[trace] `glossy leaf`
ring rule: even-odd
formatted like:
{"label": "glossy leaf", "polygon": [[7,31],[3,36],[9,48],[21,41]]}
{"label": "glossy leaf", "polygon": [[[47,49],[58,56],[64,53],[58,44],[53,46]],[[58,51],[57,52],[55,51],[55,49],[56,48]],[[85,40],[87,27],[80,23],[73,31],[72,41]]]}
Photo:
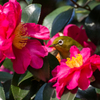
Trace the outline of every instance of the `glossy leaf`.
{"label": "glossy leaf", "polygon": [[16,86],[12,85],[11,84],[11,88],[13,96],[15,100],[21,100],[28,94],[29,90],[23,90]]}
{"label": "glossy leaf", "polygon": [[85,21],[85,26],[84,24],[86,31],[87,35],[90,39],[95,45],[99,45],[100,43],[100,5],[99,5],[95,7],[90,13],[88,17],[87,17]]}
{"label": "glossy leaf", "polygon": [[59,62],[55,56],[49,53],[48,56],[47,56],[50,67],[50,74],[52,78],[51,72],[58,64],[59,66]]}
{"label": "glossy leaf", "polygon": [[13,75],[10,74],[6,72],[0,72],[0,81],[4,82],[8,80],[12,79]]}
{"label": "glossy leaf", "polygon": [[32,0],[26,0],[27,3],[30,4],[34,1]]}
{"label": "glossy leaf", "polygon": [[45,83],[39,90],[36,95],[36,96],[34,100],[43,100],[43,92],[45,87],[47,83]]}
{"label": "glossy leaf", "polygon": [[[46,26],[48,28],[50,32],[52,31],[53,23],[56,17],[58,18],[61,17],[61,13],[65,14],[64,12],[68,11],[69,9],[74,9],[71,6],[63,6],[63,7],[58,8],[46,16],[43,22],[43,25]],[[67,20],[67,18],[66,19]],[[60,14],[60,15],[59,15]],[[59,15],[59,16],[58,15]],[[69,15],[70,16],[70,15]],[[58,16],[58,17],[57,16]],[[60,24],[60,23],[59,23]],[[63,25],[62,25],[63,26]]]}
{"label": "glossy leaf", "polygon": [[15,71],[13,69],[13,65],[10,59],[6,58],[3,63],[4,67],[12,71]]}
{"label": "glossy leaf", "polygon": [[58,100],[56,97],[55,89],[51,87],[53,86],[51,85],[53,84],[50,83],[46,84],[46,85],[43,92],[43,100]]}
{"label": "glossy leaf", "polygon": [[50,73],[49,64],[46,57],[45,59],[44,57],[44,63],[42,67],[43,68],[37,69],[35,69],[30,66],[28,68],[29,71],[36,77],[45,82],[47,82],[50,78]]}
{"label": "glossy leaf", "polygon": [[39,4],[31,4],[29,5],[23,9],[22,14],[22,22],[29,23],[29,22],[32,23],[38,23],[38,21],[40,17],[41,9],[41,5]]}
{"label": "glossy leaf", "polygon": [[28,71],[24,74],[22,74],[20,80],[18,84],[19,84],[24,81],[32,77],[33,75]]}
{"label": "glossy leaf", "polygon": [[56,97],[56,92],[54,88],[52,88],[51,83],[45,83],[39,90],[36,95],[35,100],[58,100]]}
{"label": "glossy leaf", "polygon": [[96,70],[93,74],[95,78],[95,81],[91,83],[92,86],[100,89],[100,71],[98,70]]}
{"label": "glossy leaf", "polygon": [[52,24],[51,37],[53,37],[57,32],[61,31],[61,28],[62,30],[64,26],[69,23],[70,20],[73,14],[74,10],[75,9],[72,8],[68,9],[68,10],[61,13],[55,18]]}
{"label": "glossy leaf", "polygon": [[61,98],[61,100],[74,100],[74,99],[76,95],[77,94],[73,94],[70,92],[63,94]]}
{"label": "glossy leaf", "polygon": [[9,80],[7,81],[2,84],[4,89],[5,95],[7,100],[9,99],[10,89],[11,84],[11,80]]}
{"label": "glossy leaf", "polygon": [[79,89],[76,96],[77,98],[87,100],[97,100],[97,97],[96,92],[94,87],[90,86],[89,88],[85,90],[81,90]]}
{"label": "glossy leaf", "polygon": [[2,84],[0,82],[0,100],[6,100],[4,90]]}

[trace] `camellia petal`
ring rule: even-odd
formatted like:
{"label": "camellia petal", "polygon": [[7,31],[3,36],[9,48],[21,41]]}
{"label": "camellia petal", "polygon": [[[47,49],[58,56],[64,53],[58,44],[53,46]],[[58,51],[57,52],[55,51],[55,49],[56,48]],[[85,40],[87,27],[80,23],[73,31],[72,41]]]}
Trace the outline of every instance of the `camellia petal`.
{"label": "camellia petal", "polygon": [[80,71],[75,71],[73,74],[73,78],[72,76],[71,80],[67,86],[68,89],[71,90],[77,87],[78,85],[78,80],[80,76]]}
{"label": "camellia petal", "polygon": [[30,64],[31,60],[31,56],[28,49],[25,47],[21,50],[17,49],[14,47],[13,46],[14,52],[14,54],[16,58],[14,59],[12,59],[13,65],[13,67],[16,73],[21,74],[26,73],[24,72],[28,69],[27,68]]}
{"label": "camellia petal", "polygon": [[82,26],[79,28],[77,28],[79,27],[73,24],[70,24],[66,26],[63,31],[64,35],[64,36],[68,36],[72,38],[78,42],[84,47],[89,47],[91,50],[92,55],[95,51],[96,49],[96,45],[95,47],[94,43],[88,41],[88,38],[86,34],[85,29],[82,29],[83,26]]}
{"label": "camellia petal", "polygon": [[[35,38],[39,39],[48,40],[50,37],[49,30],[44,26],[38,24],[32,23],[26,23],[28,24],[24,24],[27,29],[27,32],[29,36]],[[33,30],[34,30],[34,31],[33,32]]]}
{"label": "camellia petal", "polygon": [[31,64],[30,62],[31,67],[32,67],[36,69],[38,69],[42,68],[43,64],[43,59],[41,57],[37,56],[34,54],[32,56]]}
{"label": "camellia petal", "polygon": [[80,52],[76,46],[72,46],[70,49],[70,56],[71,56],[70,58],[62,59],[62,60],[58,66],[52,71],[53,78],[48,81],[56,84],[53,85],[53,87],[56,87],[57,97],[58,98],[60,99],[63,94],[63,93],[66,88],[71,91],[77,90],[79,86],[82,90],[86,90],[89,86],[91,81],[91,77],[93,76],[93,72],[100,66],[100,56],[96,55],[94,55],[90,57],[90,48],[83,48]]}
{"label": "camellia petal", "polygon": [[28,40],[26,47],[29,49],[31,55],[35,54],[36,55],[42,57],[44,57],[48,55],[48,52],[46,48],[44,47],[46,46],[41,45],[41,43],[37,40],[33,39],[35,40]]}
{"label": "camellia petal", "polygon": [[[26,72],[28,66],[30,65],[34,68],[38,69],[42,67],[43,65],[43,57],[47,56],[48,54],[47,50],[46,50],[45,46],[44,46],[37,40],[31,39],[31,37],[38,39],[45,39],[45,40],[49,39],[50,35],[49,30],[44,26],[38,24],[32,23],[25,23],[21,22],[21,18],[22,10],[20,5],[18,1],[17,3],[17,0],[8,0],[10,1],[6,3],[2,6],[1,4],[0,7],[0,33],[1,31],[0,38],[0,48],[1,52],[0,57],[0,62],[4,60],[5,57],[10,58],[13,63],[13,67],[16,73],[21,74],[25,73],[25,70]],[[40,63],[37,63],[38,62]]]}

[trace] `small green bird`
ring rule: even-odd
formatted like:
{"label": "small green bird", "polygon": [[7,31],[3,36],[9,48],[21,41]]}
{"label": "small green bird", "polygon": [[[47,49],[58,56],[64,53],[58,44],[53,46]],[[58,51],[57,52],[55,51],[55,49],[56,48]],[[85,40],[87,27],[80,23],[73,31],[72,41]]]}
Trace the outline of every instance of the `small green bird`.
{"label": "small green bird", "polygon": [[66,36],[61,36],[57,38],[53,41],[52,45],[49,46],[51,47],[55,47],[58,52],[59,52],[61,56],[61,60],[62,59],[66,58],[70,56],[70,51],[69,53],[70,47],[74,45],[78,47],[80,51],[82,48],[83,48],[81,44],[80,44],[76,41],[70,37]]}

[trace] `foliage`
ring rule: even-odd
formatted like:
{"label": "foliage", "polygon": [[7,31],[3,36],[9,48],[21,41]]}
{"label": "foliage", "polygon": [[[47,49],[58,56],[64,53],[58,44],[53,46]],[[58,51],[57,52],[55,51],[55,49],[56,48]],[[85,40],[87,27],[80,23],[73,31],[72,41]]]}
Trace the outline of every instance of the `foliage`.
{"label": "foliage", "polygon": [[[68,25],[69,24],[74,24],[80,27],[82,24],[86,31],[89,41],[92,41],[97,47],[95,53],[96,54],[100,55],[100,6],[100,1],[98,0],[92,0],[94,1],[88,0],[54,0],[56,1],[48,0],[46,2],[42,0],[38,0],[36,3],[36,0],[18,0],[22,8],[22,14],[21,21],[25,23],[36,23],[41,24],[49,29],[50,33],[50,38],[52,38],[55,34],[59,32],[63,32],[64,27]],[[12,74],[5,72],[0,71],[0,100],[59,100],[56,96],[56,90],[53,86],[52,88],[53,83],[48,83],[48,82],[52,77],[51,73],[54,68],[58,65],[59,65],[59,62],[55,55],[55,53],[48,53],[48,55],[47,56],[43,58],[43,63],[44,61],[42,68],[38,69],[33,68],[30,66],[28,66],[27,71],[23,74],[17,74],[13,69],[13,65],[10,59],[6,58],[5,60],[1,62],[1,66],[3,64],[5,68],[7,68],[11,71],[13,71],[13,74]],[[93,74],[95,78],[95,82],[91,82],[90,87],[86,90],[82,90],[79,88],[77,92],[78,93],[73,94],[71,91],[65,90],[61,98],[61,100],[100,100],[100,71],[96,70]],[[49,10],[45,8],[48,8],[47,2],[52,3],[53,1],[55,6],[53,9],[51,5],[49,6]],[[6,2],[8,1],[6,0],[1,0],[0,3],[2,5]],[[49,40],[44,41],[39,39],[38,39],[41,43],[43,46],[45,41],[46,42]]]}

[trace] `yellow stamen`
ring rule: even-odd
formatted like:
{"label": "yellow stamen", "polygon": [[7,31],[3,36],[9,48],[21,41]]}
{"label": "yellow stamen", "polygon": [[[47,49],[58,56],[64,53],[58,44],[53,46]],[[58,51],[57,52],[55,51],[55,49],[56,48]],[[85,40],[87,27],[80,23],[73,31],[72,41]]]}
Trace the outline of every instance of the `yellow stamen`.
{"label": "yellow stamen", "polygon": [[27,31],[27,27],[26,29],[25,24],[21,23],[16,27],[16,28],[14,32],[15,36],[13,42],[13,44],[16,48],[21,49],[26,46],[28,38],[28,33],[25,31]]}
{"label": "yellow stamen", "polygon": [[66,62],[67,66],[71,67],[69,68],[80,67],[83,63],[83,59],[81,54],[77,54],[79,55],[76,55],[76,57],[72,57],[72,59],[69,58],[68,57]]}

